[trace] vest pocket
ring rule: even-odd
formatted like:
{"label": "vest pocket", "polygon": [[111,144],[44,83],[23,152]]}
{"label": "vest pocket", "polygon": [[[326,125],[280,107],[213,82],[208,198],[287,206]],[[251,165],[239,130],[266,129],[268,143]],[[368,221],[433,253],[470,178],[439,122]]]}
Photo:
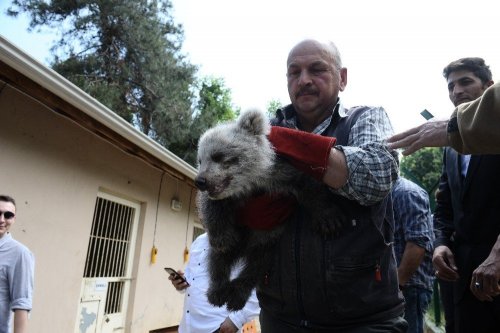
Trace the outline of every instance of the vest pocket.
{"label": "vest pocket", "polygon": [[284,298],[282,282],[282,278],[279,273],[279,267],[281,267],[281,263],[280,256],[273,253],[270,262],[266,265],[267,267],[263,275],[259,277],[257,288],[257,294],[260,302],[265,305],[265,309],[273,311],[282,311],[285,305],[284,302]]}
{"label": "vest pocket", "polygon": [[369,313],[374,304],[371,296],[381,283],[380,280],[380,261],[378,257],[363,258],[341,258],[335,259],[330,267],[326,267],[326,283],[327,297],[331,313],[346,318],[357,318],[365,313]]}

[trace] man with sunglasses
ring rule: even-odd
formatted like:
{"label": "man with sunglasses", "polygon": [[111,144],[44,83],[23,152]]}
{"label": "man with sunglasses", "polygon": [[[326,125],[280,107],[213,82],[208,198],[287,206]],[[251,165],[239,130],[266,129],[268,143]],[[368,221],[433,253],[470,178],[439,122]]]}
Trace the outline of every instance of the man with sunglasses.
{"label": "man with sunglasses", "polygon": [[0,333],[8,333],[12,331],[9,329],[11,314],[14,311],[13,329],[13,333],[27,333],[28,312],[32,309],[32,297],[34,274],[34,256],[26,246],[15,240],[9,232],[10,227],[15,223],[16,209],[15,201],[12,197],[5,195],[0,195]]}

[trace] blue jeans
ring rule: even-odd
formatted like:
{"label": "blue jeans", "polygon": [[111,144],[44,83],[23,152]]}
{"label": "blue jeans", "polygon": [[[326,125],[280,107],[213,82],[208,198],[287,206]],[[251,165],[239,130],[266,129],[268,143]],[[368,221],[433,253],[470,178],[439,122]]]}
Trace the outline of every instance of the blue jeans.
{"label": "blue jeans", "polygon": [[430,303],[432,295],[432,291],[430,290],[418,287],[408,286],[403,289],[403,294],[406,302],[405,309],[405,313],[404,317],[408,323],[408,333],[424,333],[424,316]]}

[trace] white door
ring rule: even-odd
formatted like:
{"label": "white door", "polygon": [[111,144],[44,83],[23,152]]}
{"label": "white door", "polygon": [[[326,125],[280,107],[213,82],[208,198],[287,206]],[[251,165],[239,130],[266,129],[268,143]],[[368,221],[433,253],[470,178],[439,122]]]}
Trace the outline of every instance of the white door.
{"label": "white door", "polygon": [[131,278],[132,256],[135,245],[136,233],[140,208],[139,204],[115,197],[105,193],[99,193],[96,202],[86,261],[82,283],[79,309],[77,317],[76,333],[120,333],[125,332],[125,325]]}

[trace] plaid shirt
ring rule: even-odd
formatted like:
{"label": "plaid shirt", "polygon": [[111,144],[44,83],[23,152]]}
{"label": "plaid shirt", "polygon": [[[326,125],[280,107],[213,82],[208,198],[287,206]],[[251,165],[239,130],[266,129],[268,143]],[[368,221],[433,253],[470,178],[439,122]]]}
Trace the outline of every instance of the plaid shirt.
{"label": "plaid shirt", "polygon": [[[369,205],[379,202],[390,192],[393,181],[397,178],[398,169],[396,161],[385,143],[385,139],[393,134],[392,125],[383,107],[373,107],[360,116],[350,130],[347,146],[338,145],[334,148],[341,150],[345,154],[349,175],[347,183],[339,189],[333,191],[349,199],[354,200],[363,205]],[[332,117],[328,117],[311,132],[315,134],[323,134],[330,125],[333,117],[334,111]],[[283,114],[287,126],[298,129],[297,124],[296,113]],[[338,110],[340,117],[346,117],[348,111],[338,102],[334,110]]]}
{"label": "plaid shirt", "polygon": [[432,262],[432,256],[434,236],[432,215],[430,209],[428,193],[416,184],[406,179],[400,177],[396,182],[392,191],[395,229],[394,249],[398,266],[400,264],[407,241],[410,241],[426,250],[424,259],[416,271],[404,286],[415,286],[432,290],[434,278]]}

